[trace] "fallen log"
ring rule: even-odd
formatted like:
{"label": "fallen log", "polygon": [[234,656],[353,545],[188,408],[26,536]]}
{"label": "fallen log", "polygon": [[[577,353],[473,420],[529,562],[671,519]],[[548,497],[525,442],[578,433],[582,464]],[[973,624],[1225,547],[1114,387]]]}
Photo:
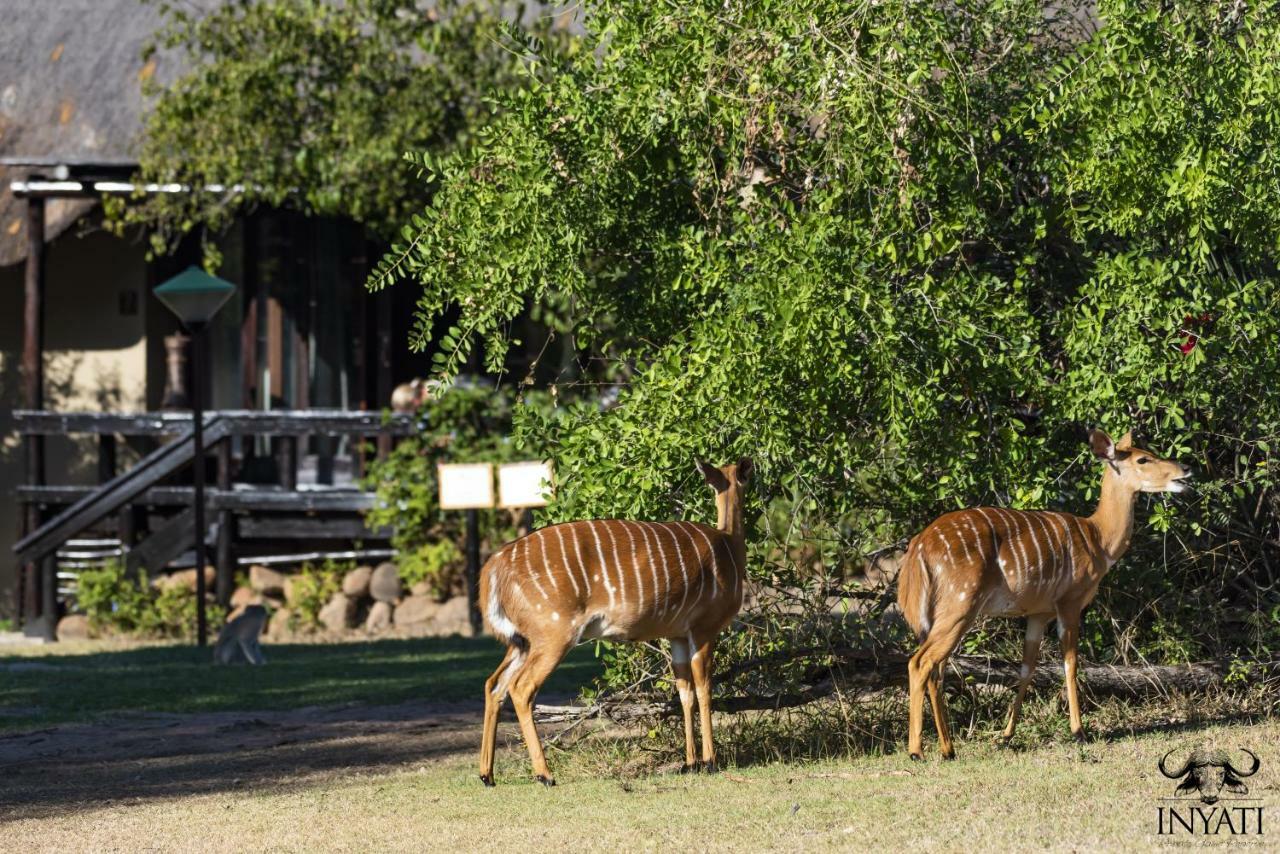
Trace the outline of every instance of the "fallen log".
{"label": "fallen log", "polygon": [[[906,685],[906,655],[896,652],[841,649],[831,651],[831,665],[819,671],[814,681],[793,691],[770,694],[747,694],[716,698],[712,704],[716,711],[730,713],[791,708],[826,698],[837,692],[862,697]],[[1116,697],[1127,699],[1141,699],[1174,694],[1196,694],[1221,689],[1233,666],[1233,661],[1213,661],[1179,665],[1101,665],[1082,662],[1077,671],[1081,688],[1087,698]],[[1018,684],[1020,665],[983,656],[952,655],[945,684],[953,691],[961,688],[983,690],[1014,688]],[[562,721],[601,715],[622,724],[646,718],[679,716],[682,708],[674,698],[670,700],[645,702],[604,700],[591,707],[556,707],[546,719]],[[1032,674],[1032,689],[1059,690],[1063,684],[1061,663],[1041,663]],[[1251,662],[1247,678],[1251,684],[1280,678],[1280,659]],[[750,669],[748,661],[731,669],[734,673]]]}

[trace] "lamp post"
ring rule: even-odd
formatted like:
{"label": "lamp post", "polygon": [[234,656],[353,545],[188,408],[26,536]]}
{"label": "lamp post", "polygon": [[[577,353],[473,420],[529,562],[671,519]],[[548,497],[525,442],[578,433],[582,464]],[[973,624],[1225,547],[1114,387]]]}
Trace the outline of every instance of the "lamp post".
{"label": "lamp post", "polygon": [[196,574],[197,642],[201,647],[207,644],[206,594],[205,571],[206,562],[204,505],[203,412],[204,333],[211,319],[235,292],[235,285],[208,274],[198,267],[193,266],[158,287],[152,292],[180,321],[191,336],[192,346],[191,370],[192,374],[191,397],[193,420],[193,503]]}

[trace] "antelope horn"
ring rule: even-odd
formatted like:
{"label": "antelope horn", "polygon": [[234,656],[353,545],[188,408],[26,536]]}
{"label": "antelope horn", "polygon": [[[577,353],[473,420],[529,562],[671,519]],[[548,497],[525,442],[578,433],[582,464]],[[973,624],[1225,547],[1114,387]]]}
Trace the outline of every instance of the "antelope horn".
{"label": "antelope horn", "polygon": [[1240,750],[1250,756],[1253,760],[1252,766],[1246,771],[1237,770],[1229,761],[1226,769],[1238,777],[1247,777],[1251,776],[1257,772],[1260,766],[1260,759],[1251,751],[1241,746]]}
{"label": "antelope horn", "polygon": [[1158,764],[1159,769],[1163,775],[1171,779],[1176,779],[1185,775],[1190,768],[1191,764],[1190,756],[1180,770],[1176,772],[1170,772],[1166,767],[1166,762],[1170,755],[1178,749],[1176,748],[1172,749],[1162,757]]}

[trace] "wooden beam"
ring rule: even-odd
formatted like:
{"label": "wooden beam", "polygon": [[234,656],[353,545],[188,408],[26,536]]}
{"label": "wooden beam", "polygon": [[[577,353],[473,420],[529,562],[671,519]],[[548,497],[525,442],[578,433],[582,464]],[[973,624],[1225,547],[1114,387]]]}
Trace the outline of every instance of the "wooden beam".
{"label": "wooden beam", "polygon": [[[372,508],[376,500],[376,494],[350,489],[284,491],[272,488],[256,489],[206,490],[206,503],[210,510],[300,512],[363,512]],[[57,485],[38,487],[17,487],[18,500],[29,505],[65,505],[77,503],[95,492],[95,487]],[[191,505],[193,494],[192,487],[153,487],[134,496],[130,502],[135,506],[170,507]]]}
{"label": "wooden beam", "polygon": [[133,570],[140,566],[147,570],[148,575],[152,575],[191,546],[194,542],[195,532],[194,508],[189,508],[176,516],[168,520],[153,533],[129,552],[126,558],[126,565],[129,570]]}
{"label": "wooden beam", "polygon": [[383,540],[390,539],[391,529],[369,529],[361,518],[285,517],[264,517],[260,515],[251,515],[240,520],[238,531],[239,536],[244,539]]}
{"label": "wooden beam", "polygon": [[[224,421],[230,435],[349,435],[356,436],[386,433],[395,436],[405,436],[416,432],[413,415],[391,414],[385,420],[381,412],[322,410],[219,410],[206,413],[205,428],[214,420]],[[68,433],[102,434],[113,433],[129,436],[182,434],[191,428],[190,412],[108,413],[63,413],[44,411],[18,410],[14,414],[17,433],[24,435],[64,435]]]}

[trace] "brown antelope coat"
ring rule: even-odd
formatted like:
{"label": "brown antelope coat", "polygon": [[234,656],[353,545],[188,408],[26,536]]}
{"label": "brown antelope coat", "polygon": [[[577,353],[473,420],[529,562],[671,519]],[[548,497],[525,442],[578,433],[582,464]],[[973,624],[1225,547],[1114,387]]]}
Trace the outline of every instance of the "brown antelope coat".
{"label": "brown antelope coat", "polygon": [[1083,734],[1075,675],[1081,610],[1093,600],[1102,578],[1129,547],[1133,524],[1133,505],[1138,492],[1182,492],[1189,467],[1133,446],[1129,433],[1115,443],[1101,430],[1089,434],[1094,453],[1105,463],[1099,505],[1090,517],[1050,511],[1022,511],[983,507],[948,513],[933,522],[910,542],[898,579],[898,602],[920,645],[909,664],[910,696],[909,749],[914,759],[922,757],[923,697],[928,690],[943,757],[954,756],[940,683],[945,661],[979,615],[1028,617],[1020,682],[1003,737],[1012,737],[1048,620],[1057,618],[1061,638],[1072,733],[1079,739]]}
{"label": "brown antelope coat", "polygon": [[701,712],[703,768],[715,770],[710,714],[711,662],[717,637],[741,608],[746,580],[741,491],[752,469],[747,459],[719,469],[699,462],[700,471],[716,493],[718,522],[715,528],[698,523],[607,520],[580,521],[548,526],[507,545],[494,554],[481,571],[479,598],[487,627],[508,646],[507,655],[486,684],[486,707],[479,776],[491,786],[498,711],[507,694],[511,695],[538,779],[553,784],[532,719],[532,703],[538,689],[571,647],[592,638],[638,642],[665,638],[670,639],[673,669],[685,717],[686,769],[695,767],[692,717],[695,695]]}

